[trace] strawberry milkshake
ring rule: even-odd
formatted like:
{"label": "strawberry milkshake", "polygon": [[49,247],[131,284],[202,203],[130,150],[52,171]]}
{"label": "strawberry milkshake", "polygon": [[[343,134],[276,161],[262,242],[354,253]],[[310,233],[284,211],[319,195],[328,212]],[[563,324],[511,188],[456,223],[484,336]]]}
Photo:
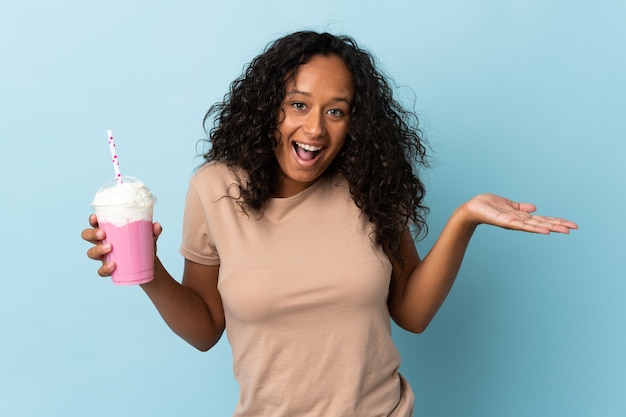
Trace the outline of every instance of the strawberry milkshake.
{"label": "strawberry milkshake", "polygon": [[99,226],[106,234],[104,241],[111,244],[112,249],[107,257],[107,261],[114,262],[116,266],[111,278],[115,285],[127,285],[147,283],[153,279],[154,255],[154,247],[152,223],[153,206],[156,199],[145,185],[140,181],[131,177],[123,177],[121,182],[114,180],[100,188],[94,198],[92,204],[98,219]]}

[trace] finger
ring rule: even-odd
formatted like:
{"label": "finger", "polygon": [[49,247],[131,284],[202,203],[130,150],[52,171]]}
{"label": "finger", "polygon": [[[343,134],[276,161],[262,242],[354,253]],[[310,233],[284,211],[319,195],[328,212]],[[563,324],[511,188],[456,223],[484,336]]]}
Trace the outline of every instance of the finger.
{"label": "finger", "polygon": [[569,234],[571,229],[562,225],[557,224],[553,224],[551,228],[552,233],[553,232],[565,234]]}
{"label": "finger", "polygon": [[570,230],[574,230],[577,229],[577,225],[573,223],[569,222],[551,222],[550,225],[551,231],[560,233],[569,234]]}
{"label": "finger", "polygon": [[91,214],[89,217],[89,224],[94,228],[98,226],[97,216],[95,214]]}
{"label": "finger", "polygon": [[105,237],[106,236],[104,231],[100,229],[95,228],[95,229],[91,228],[93,229],[84,229],[81,234],[81,237],[88,242],[96,244],[102,241]]}
{"label": "finger", "polygon": [[[524,222],[527,224],[527,228],[525,229],[537,233],[547,234],[552,232],[565,234],[569,234],[571,228],[567,225],[572,223],[567,221],[565,225],[558,221],[545,220],[541,218],[534,217]],[[552,219],[555,220],[560,220],[558,219]]]}
{"label": "finger", "polygon": [[112,248],[110,243],[103,243],[95,245],[87,250],[87,255],[90,259],[103,261],[107,254],[111,252]]}
{"label": "finger", "polygon": [[536,209],[537,209],[535,205],[530,203],[526,203],[520,202],[521,203],[516,203],[517,209],[524,212],[528,213],[532,213],[536,211]]}
{"label": "finger", "polygon": [[540,221],[536,224],[538,227],[542,227],[549,230],[549,232],[554,232],[568,234],[570,229],[566,227],[552,222],[546,221]]}
{"label": "finger", "polygon": [[548,227],[541,221],[533,217],[523,217],[519,216],[516,218],[510,219],[503,227],[508,229],[528,232],[532,233],[545,234],[549,234],[551,231],[550,227]]}
{"label": "finger", "polygon": [[551,231],[551,229],[542,224],[534,222],[528,221],[527,222],[523,222],[519,225],[518,230],[524,231],[532,233],[543,234],[549,234]]}
{"label": "finger", "polygon": [[159,237],[163,230],[162,226],[160,223],[156,222],[154,223],[153,224],[153,235],[157,238]]}
{"label": "finger", "polygon": [[111,275],[115,269],[115,263],[111,262],[104,262],[102,266],[98,269],[98,274],[102,277],[106,277]]}
{"label": "finger", "polygon": [[564,233],[568,233],[571,229],[575,230],[578,229],[578,225],[575,223],[568,220],[555,217],[539,216],[533,216],[533,220],[537,221],[537,223],[549,228],[556,232]]}
{"label": "finger", "polygon": [[574,229],[574,230],[578,229],[578,225],[575,223],[565,219],[545,216],[533,216],[533,219],[537,220],[538,222],[542,223],[548,227],[548,225],[552,225],[549,227],[553,227],[559,230],[568,229],[566,230]]}

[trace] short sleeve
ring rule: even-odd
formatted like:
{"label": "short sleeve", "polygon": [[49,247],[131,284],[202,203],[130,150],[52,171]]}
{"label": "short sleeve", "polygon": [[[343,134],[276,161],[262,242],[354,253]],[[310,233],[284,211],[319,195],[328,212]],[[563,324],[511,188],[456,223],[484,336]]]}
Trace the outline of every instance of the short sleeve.
{"label": "short sleeve", "polygon": [[180,252],[185,258],[197,263],[205,265],[219,265],[220,261],[218,253],[211,234],[209,222],[209,217],[207,213],[208,208],[202,198],[192,178],[189,184],[185,204],[183,223],[183,234]]}

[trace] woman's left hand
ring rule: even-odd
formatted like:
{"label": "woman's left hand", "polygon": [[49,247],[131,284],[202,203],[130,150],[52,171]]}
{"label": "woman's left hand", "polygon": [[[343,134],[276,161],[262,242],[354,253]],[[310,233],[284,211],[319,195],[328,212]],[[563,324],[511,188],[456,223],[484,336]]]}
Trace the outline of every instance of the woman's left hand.
{"label": "woman's left hand", "polygon": [[505,198],[492,194],[482,194],[473,198],[462,206],[466,213],[469,219],[477,224],[489,224],[507,229],[524,231],[534,233],[547,234],[554,232],[568,234],[571,229],[578,229],[577,224],[565,219],[535,215],[531,214],[536,211],[536,206],[532,204],[515,202]]}

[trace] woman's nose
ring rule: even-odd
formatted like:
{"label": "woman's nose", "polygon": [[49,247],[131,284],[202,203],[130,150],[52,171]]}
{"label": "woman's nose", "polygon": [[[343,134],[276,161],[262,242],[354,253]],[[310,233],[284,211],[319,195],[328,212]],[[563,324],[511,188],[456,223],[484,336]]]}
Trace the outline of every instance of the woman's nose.
{"label": "woman's nose", "polygon": [[304,129],[305,133],[313,137],[317,137],[325,135],[326,132],[324,123],[324,119],[323,115],[316,111],[311,111],[307,116],[304,123]]}

